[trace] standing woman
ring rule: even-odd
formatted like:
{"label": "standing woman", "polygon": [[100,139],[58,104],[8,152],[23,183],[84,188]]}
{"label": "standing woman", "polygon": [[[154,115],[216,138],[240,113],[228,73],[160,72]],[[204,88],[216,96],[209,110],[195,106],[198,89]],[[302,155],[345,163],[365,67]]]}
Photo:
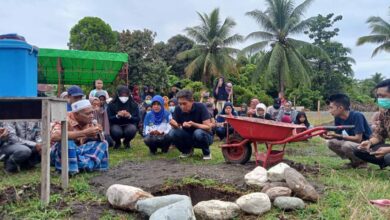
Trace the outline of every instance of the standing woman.
{"label": "standing woman", "polygon": [[219,77],[221,78],[218,78],[217,82],[213,90],[214,96],[214,97],[216,100],[216,107],[219,113],[220,112],[221,112],[223,108],[225,103],[228,99],[229,94],[227,93],[226,89],[226,85],[223,77]]}
{"label": "standing woman", "polygon": [[135,137],[137,130],[137,125],[139,121],[139,111],[138,106],[133,100],[130,94],[130,90],[125,86],[118,86],[117,91],[117,95],[113,101],[108,105],[107,111],[110,123],[110,130],[111,136],[114,140],[115,144],[114,148],[118,149],[121,145],[121,139],[124,138],[124,143],[125,148],[130,148],[130,141]]}
{"label": "standing woman", "polygon": [[170,136],[168,134],[171,129],[169,122],[172,118],[172,116],[170,112],[164,109],[164,99],[159,95],[155,95],[152,100],[152,111],[146,114],[143,126],[144,134],[144,140],[145,144],[149,147],[150,153],[154,155],[157,151],[157,148],[161,148],[162,153],[167,153],[171,142]]}
{"label": "standing woman", "polygon": [[96,93],[99,92],[104,92],[107,100],[109,97],[108,92],[105,90],[103,90],[103,81],[100,79],[96,79],[98,80],[95,80],[93,84],[94,88],[92,91],[91,90],[88,97],[91,103],[92,100],[94,96],[95,97],[96,97]]}

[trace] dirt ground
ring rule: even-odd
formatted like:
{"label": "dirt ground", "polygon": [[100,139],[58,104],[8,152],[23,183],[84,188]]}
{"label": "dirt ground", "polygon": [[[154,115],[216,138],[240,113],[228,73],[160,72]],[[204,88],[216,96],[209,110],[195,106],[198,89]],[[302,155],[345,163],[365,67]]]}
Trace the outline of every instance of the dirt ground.
{"label": "dirt ground", "polygon": [[225,164],[211,165],[187,164],[181,163],[175,159],[173,160],[156,160],[144,162],[126,162],[117,167],[106,172],[99,176],[94,177],[90,182],[101,192],[105,192],[108,187],[113,184],[120,184],[129,185],[142,188],[146,191],[153,192],[160,189],[167,180],[179,180],[185,177],[205,178],[214,180],[222,184],[228,184],[240,189],[245,189],[244,175],[255,168],[255,163],[248,163],[245,165]]}
{"label": "dirt ground", "polygon": [[[164,184],[167,180],[179,180],[185,177],[190,177],[212,179],[222,184],[227,184],[232,186],[239,190],[247,190],[244,179],[244,175],[255,168],[255,163],[252,161],[244,165],[229,164],[223,163],[224,164],[211,165],[187,164],[181,163],[175,159],[173,160],[156,160],[144,162],[127,162],[102,174],[91,179],[90,183],[97,188],[100,193],[104,193],[109,186],[113,184],[120,184],[129,185],[142,188],[146,191],[151,192],[158,191]],[[282,161],[286,163],[292,167],[303,173],[309,173],[314,174],[318,173],[318,167],[305,165],[289,160]]]}
{"label": "dirt ground", "polygon": [[[255,168],[255,163],[252,161],[245,165],[225,164],[212,165],[186,164],[180,162],[179,160],[174,159],[172,160],[158,160],[142,162],[126,162],[101,174],[91,179],[90,182],[93,190],[104,195],[108,187],[113,184],[124,184],[139,187],[157,196],[172,194],[181,194],[190,196],[194,205],[201,201],[216,199],[228,201],[234,201],[247,191],[252,189],[245,185],[244,179],[244,175]],[[114,209],[106,202],[101,203],[93,202],[88,203],[68,202],[61,200],[54,204],[49,204],[56,209],[62,209],[69,208],[71,211],[70,218],[75,219],[97,219],[108,212],[114,215],[126,214],[126,212]],[[27,185],[16,187],[10,187],[0,192],[0,206],[9,203],[19,202],[34,197],[39,198],[40,184],[35,185]],[[167,187],[166,182],[174,183],[184,178],[188,177],[212,179],[222,185],[229,185],[237,190],[234,192],[215,187],[206,187],[194,184],[190,184],[182,186],[174,185]],[[317,174],[319,170],[316,165],[310,166],[305,165],[288,160],[283,161],[304,174]],[[62,192],[60,187],[55,185],[51,185],[51,193],[58,193]],[[136,219],[146,219],[134,212],[133,215]],[[240,216],[240,219],[251,219],[253,216]],[[315,185],[316,189],[320,192],[324,190]],[[0,215],[0,219],[7,216]],[[65,193],[74,193],[72,190]]]}

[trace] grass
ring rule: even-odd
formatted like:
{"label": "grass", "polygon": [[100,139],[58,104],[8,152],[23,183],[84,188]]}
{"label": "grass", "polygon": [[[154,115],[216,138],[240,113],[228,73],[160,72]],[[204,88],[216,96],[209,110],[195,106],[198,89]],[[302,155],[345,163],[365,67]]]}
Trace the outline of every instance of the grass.
{"label": "grass", "polygon": [[[320,199],[318,203],[308,203],[307,207],[303,210],[291,212],[284,212],[274,208],[259,219],[275,219],[279,218],[292,219],[390,219],[390,213],[385,213],[368,203],[369,199],[390,198],[389,170],[379,170],[377,166],[370,165],[368,169],[355,170],[351,169],[346,170],[338,169],[347,160],[341,160],[328,150],[324,141],[320,138],[313,138],[309,141],[289,144],[285,158],[290,160],[309,165],[317,164],[320,170],[319,174],[306,174],[307,178],[324,189]],[[70,179],[70,186],[68,191],[62,194],[58,192],[51,195],[51,201],[48,207],[41,206],[37,191],[27,198],[23,198],[13,203],[6,204],[0,207],[0,217],[14,219],[67,219],[71,214],[71,205],[76,203],[80,204],[98,204],[107,202],[105,196],[95,192],[89,184],[89,180],[99,173],[82,173]],[[147,148],[138,135],[132,143],[132,149],[110,150],[110,167],[117,166],[126,161],[146,161],[165,158],[177,158],[180,153],[174,149],[167,154],[159,154],[155,156],[150,156]],[[15,190],[20,190],[23,185],[39,184],[40,178],[40,168],[31,170],[12,175],[7,175],[0,171],[0,191],[13,186]],[[183,159],[181,163],[200,164],[214,164],[225,163],[222,154],[218,146],[221,142],[217,141],[211,147],[213,157],[212,161],[203,161],[200,149],[196,150],[194,157]],[[232,190],[229,186],[224,187],[214,180],[206,179],[198,179],[189,177],[181,180],[179,184],[197,184],[201,183],[207,186],[217,186]],[[134,219],[131,213],[127,214],[118,214],[106,209],[100,219]],[[52,176],[52,184],[60,185],[60,175]],[[172,180],[167,180],[167,185],[176,183]],[[3,168],[1,163],[0,170]]]}

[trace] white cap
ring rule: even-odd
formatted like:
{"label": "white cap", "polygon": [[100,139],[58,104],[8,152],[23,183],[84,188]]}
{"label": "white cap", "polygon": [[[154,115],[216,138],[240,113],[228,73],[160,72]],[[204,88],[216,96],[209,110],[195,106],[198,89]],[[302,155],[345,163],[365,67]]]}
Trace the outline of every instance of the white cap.
{"label": "white cap", "polygon": [[89,100],[84,100],[86,99],[82,100],[76,102],[71,105],[72,111],[73,112],[77,112],[86,108],[91,107],[91,104]]}
{"label": "white cap", "polygon": [[64,93],[63,91],[60,95],[60,99],[61,97],[62,99],[66,96],[68,96],[68,92],[66,91]]}

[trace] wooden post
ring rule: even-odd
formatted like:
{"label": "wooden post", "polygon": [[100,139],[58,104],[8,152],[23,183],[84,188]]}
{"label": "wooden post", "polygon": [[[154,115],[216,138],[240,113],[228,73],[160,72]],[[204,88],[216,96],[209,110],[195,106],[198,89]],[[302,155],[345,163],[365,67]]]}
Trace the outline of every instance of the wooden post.
{"label": "wooden post", "polygon": [[321,119],[320,106],[321,108],[320,104],[320,100],[318,100],[317,105],[317,116],[319,120],[319,122],[322,122]]}
{"label": "wooden post", "polygon": [[296,110],[296,97],[294,95],[294,110]]}
{"label": "wooden post", "polygon": [[42,138],[43,144],[42,142],[41,163],[41,200],[44,205],[48,205],[49,204],[50,194],[50,127],[49,129],[50,123],[50,101],[48,100],[42,100]]}
{"label": "wooden post", "polygon": [[68,135],[66,131],[67,131],[67,121],[61,121],[61,177],[62,189],[67,189],[68,187],[69,180],[68,175],[69,168],[68,165]]}

